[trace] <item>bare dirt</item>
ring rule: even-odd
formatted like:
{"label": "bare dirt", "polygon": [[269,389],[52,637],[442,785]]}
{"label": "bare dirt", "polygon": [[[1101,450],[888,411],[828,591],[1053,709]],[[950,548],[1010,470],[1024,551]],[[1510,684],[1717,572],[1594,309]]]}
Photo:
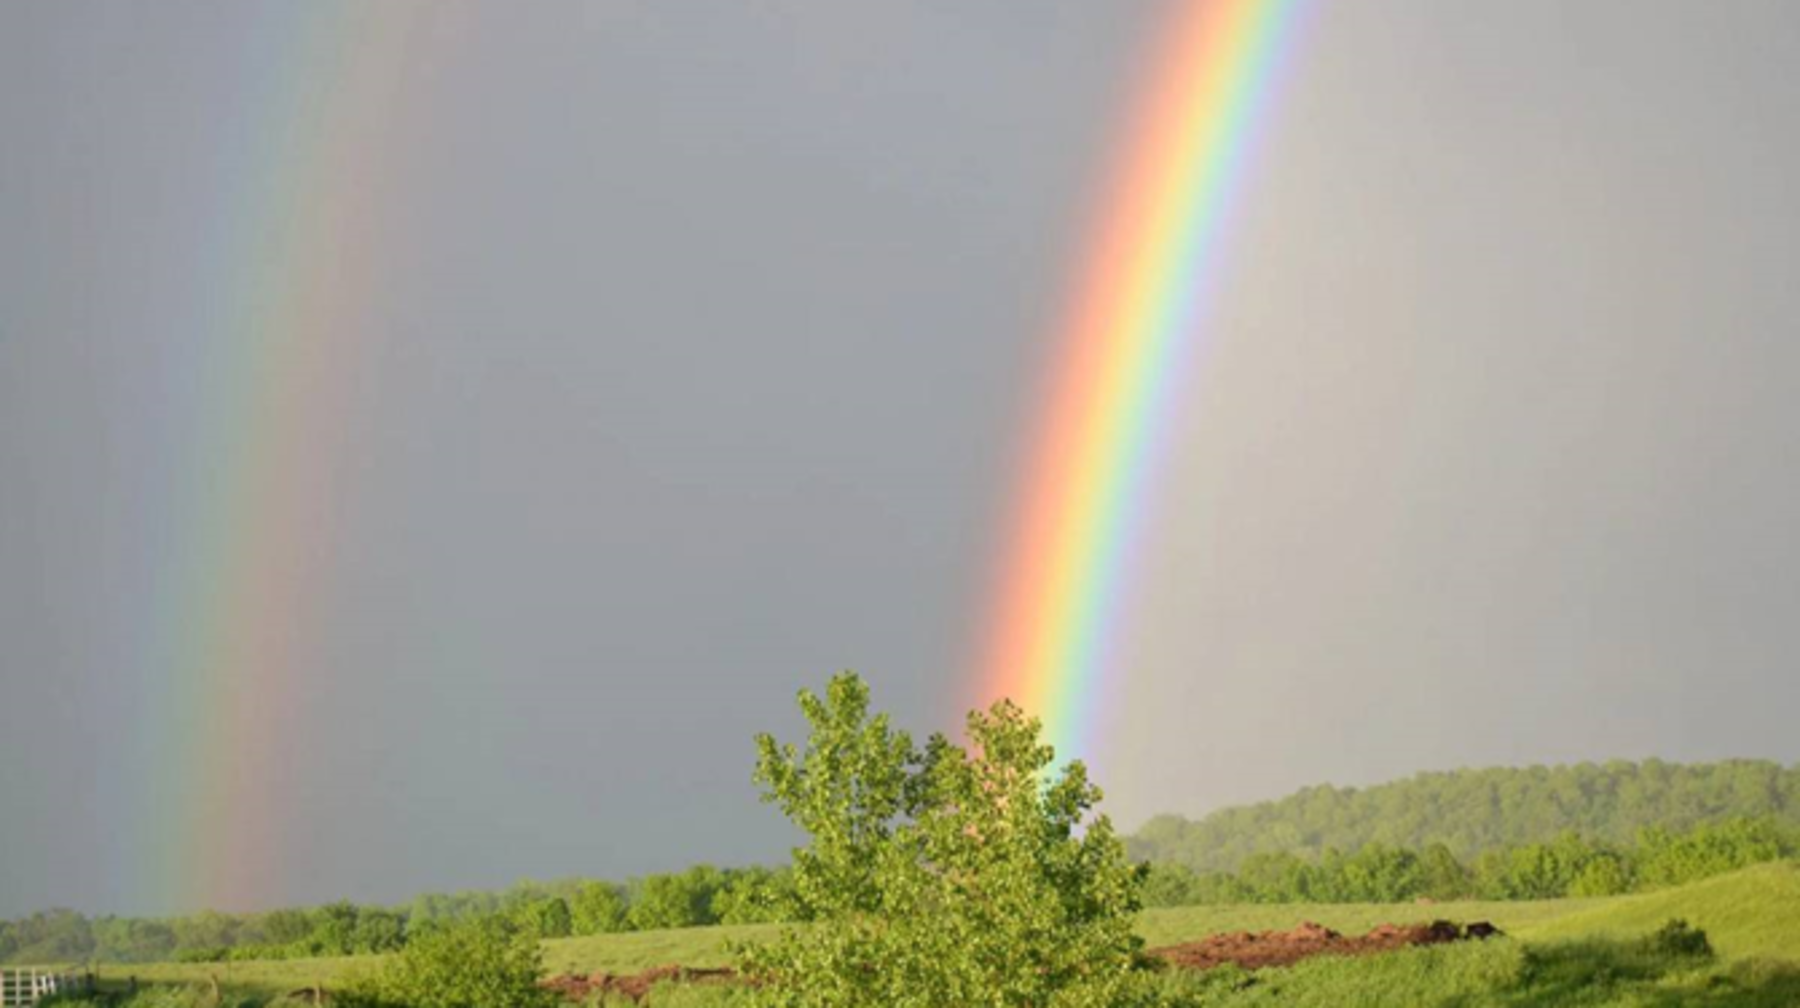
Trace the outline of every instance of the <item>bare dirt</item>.
{"label": "bare dirt", "polygon": [[655,984],[666,982],[703,984],[735,982],[737,973],[729,968],[697,968],[664,964],[635,974],[613,974],[601,971],[586,976],[572,975],[557,976],[543,982],[542,986],[558,993],[570,1001],[585,1002],[595,995],[621,995],[635,1002],[643,998]]}
{"label": "bare dirt", "polygon": [[1232,963],[1246,969],[1285,966],[1321,955],[1365,955],[1409,947],[1491,937],[1501,933],[1490,924],[1479,922],[1464,927],[1443,920],[1417,925],[1381,924],[1363,936],[1347,936],[1309,921],[1289,931],[1235,932],[1215,935],[1198,941],[1152,949],[1147,954],[1174,967],[1188,969],[1208,969]]}
{"label": "bare dirt", "polygon": [[[1250,970],[1290,965],[1317,956],[1348,956],[1373,954],[1415,946],[1484,939],[1502,934],[1496,927],[1483,921],[1464,926],[1441,920],[1427,924],[1405,925],[1383,924],[1360,936],[1347,936],[1310,921],[1289,931],[1235,932],[1214,935],[1202,940],[1147,950],[1147,955],[1174,968],[1203,970],[1231,964]],[[544,981],[543,986],[574,1002],[584,1002],[597,995],[620,995],[635,1002],[641,1000],[655,984],[666,982],[706,984],[738,982],[737,972],[729,968],[697,968],[666,964],[635,974],[614,974],[601,971],[586,976],[564,975]]]}

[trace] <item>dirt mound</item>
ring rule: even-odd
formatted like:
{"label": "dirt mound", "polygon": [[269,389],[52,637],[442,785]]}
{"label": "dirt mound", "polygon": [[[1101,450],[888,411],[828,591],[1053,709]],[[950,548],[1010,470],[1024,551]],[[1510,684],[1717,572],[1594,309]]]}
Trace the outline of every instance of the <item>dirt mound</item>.
{"label": "dirt mound", "polygon": [[1203,940],[1149,950],[1148,954],[1178,968],[1207,969],[1231,963],[1247,969],[1289,965],[1319,955],[1362,955],[1420,945],[1439,944],[1468,939],[1482,939],[1500,934],[1498,929],[1483,921],[1464,927],[1442,920],[1420,925],[1381,924],[1363,936],[1346,936],[1316,923],[1306,922],[1290,931],[1238,932],[1215,935]]}
{"label": "dirt mound", "polygon": [[601,971],[586,976],[564,975],[544,981],[542,986],[559,994],[567,1000],[585,1002],[595,995],[621,995],[635,1002],[643,998],[655,984],[663,982],[692,983],[726,983],[736,980],[736,972],[729,968],[698,968],[664,964],[636,974],[613,974]]}

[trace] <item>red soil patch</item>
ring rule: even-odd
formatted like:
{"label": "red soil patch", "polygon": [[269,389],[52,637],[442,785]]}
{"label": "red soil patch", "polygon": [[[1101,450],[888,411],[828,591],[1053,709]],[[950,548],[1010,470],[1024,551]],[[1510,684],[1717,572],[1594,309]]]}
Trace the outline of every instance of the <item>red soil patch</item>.
{"label": "red soil patch", "polygon": [[1384,923],[1362,936],[1345,936],[1315,923],[1304,923],[1290,931],[1240,932],[1215,935],[1203,940],[1149,950],[1149,955],[1179,969],[1209,969],[1229,963],[1248,969],[1288,965],[1320,955],[1363,955],[1421,945],[1439,944],[1469,939],[1483,939],[1501,933],[1485,921],[1464,928],[1449,921],[1436,921],[1429,924],[1405,926]]}
{"label": "red soil patch", "polygon": [[596,994],[621,995],[635,1002],[641,1000],[655,984],[663,982],[690,983],[725,983],[736,981],[736,972],[729,968],[698,968],[666,964],[636,974],[622,975],[599,971],[587,976],[563,975],[544,981],[541,986],[554,991],[571,1001],[584,1002]]}

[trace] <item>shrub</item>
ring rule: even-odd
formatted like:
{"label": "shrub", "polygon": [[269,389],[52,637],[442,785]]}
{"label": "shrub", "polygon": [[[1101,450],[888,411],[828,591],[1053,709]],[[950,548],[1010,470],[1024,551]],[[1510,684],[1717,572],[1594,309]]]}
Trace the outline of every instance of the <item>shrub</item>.
{"label": "shrub", "polygon": [[1677,918],[1670,920],[1648,938],[1646,944],[1651,952],[1667,956],[1710,958],[1714,952],[1705,932],[1688,924],[1686,920]]}
{"label": "shrub", "polygon": [[543,969],[541,949],[533,936],[502,918],[492,917],[433,929],[416,936],[377,971],[349,984],[341,997],[351,1006],[403,1006],[407,1008],[553,1008],[557,998],[538,984]]}

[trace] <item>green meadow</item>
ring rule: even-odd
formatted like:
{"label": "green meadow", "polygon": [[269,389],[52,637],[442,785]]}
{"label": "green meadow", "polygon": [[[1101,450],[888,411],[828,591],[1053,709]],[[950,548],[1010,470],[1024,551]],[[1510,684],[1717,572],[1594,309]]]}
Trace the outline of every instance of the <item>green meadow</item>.
{"label": "green meadow", "polygon": [[[1299,904],[1153,909],[1142,912],[1137,929],[1149,945],[1166,945],[1227,931],[1283,929],[1311,920],[1344,932],[1362,932],[1382,922],[1426,919],[1487,920],[1510,932],[1632,899],[1605,899],[1498,902],[1455,902],[1423,906],[1380,904],[1324,905]],[[631,973],[670,963],[703,967],[729,965],[733,946],[775,934],[780,924],[683,928],[544,940],[545,965],[549,974]],[[96,968],[97,975],[109,984],[129,981],[209,984],[215,977],[223,987],[265,995],[294,991],[320,984],[329,987],[358,971],[377,968],[386,956],[199,963],[106,964]]]}
{"label": "green meadow", "polygon": [[[1791,1008],[1800,1004],[1800,865],[1782,861],[1664,891],[1607,898],[1498,902],[1450,902],[1426,905],[1270,905],[1157,909],[1142,913],[1137,929],[1150,945],[1170,944],[1226,931],[1285,928],[1311,920],[1350,934],[1384,923],[1424,920],[1491,921],[1508,933],[1504,940],[1422,948],[1356,959],[1318,959],[1281,969],[1247,973],[1229,968],[1205,974],[1168,977],[1167,983],[1191,1004],[1229,1008],[1264,1005],[1477,1008],[1481,1006],[1594,1006]],[[774,924],[639,932],[545,941],[545,966],[550,973],[635,972],[664,963],[711,967],[731,962],[733,945],[761,941],[779,929]],[[206,996],[214,979],[230,1000],[253,1005],[319,984],[329,990],[359,971],[379,967],[382,957],[223,963],[107,965],[97,969],[105,989],[120,990],[135,976],[141,985],[189,985]],[[1650,936],[1674,918],[1704,931],[1714,951],[1709,957],[1680,954],[1656,947]],[[741,996],[733,989],[664,987],[645,1002],[658,1008],[734,1004]]]}

